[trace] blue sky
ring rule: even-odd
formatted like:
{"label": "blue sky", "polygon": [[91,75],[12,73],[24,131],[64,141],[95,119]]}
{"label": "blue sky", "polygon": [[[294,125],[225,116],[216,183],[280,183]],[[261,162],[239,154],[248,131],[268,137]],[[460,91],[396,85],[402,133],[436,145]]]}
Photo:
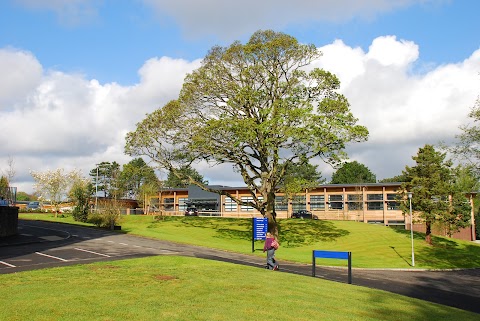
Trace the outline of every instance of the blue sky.
{"label": "blue sky", "polygon": [[[145,60],[152,57],[167,56],[191,60],[203,57],[212,45],[227,45],[236,40],[246,41],[255,28],[246,33],[232,33],[232,37],[212,32],[190,36],[172,16],[157,14],[147,2],[126,0],[85,1],[92,12],[88,14],[59,12],[46,5],[28,6],[25,2],[7,0],[0,3],[0,47],[11,46],[33,52],[45,68],[53,68],[71,72],[81,72],[102,82],[116,82],[127,85],[138,81],[137,72]],[[291,22],[280,30],[298,37],[300,41],[321,46],[329,43],[336,39],[341,39],[350,46],[359,46],[366,50],[375,37],[395,34],[398,38],[413,41],[421,47],[419,62],[437,64],[461,61],[479,47],[480,11],[480,2],[473,0],[454,1],[417,1],[396,10],[364,16],[345,17],[336,21],[316,21],[312,18]],[[275,29],[276,23],[272,22],[270,27]],[[247,20],[248,17],[233,17]]]}
{"label": "blue sky", "polygon": [[[470,0],[339,0],[335,1],[287,0],[244,1],[194,0],[6,0],[0,2],[0,95],[0,119],[9,121],[3,129],[17,132],[20,127],[23,134],[0,137],[0,170],[4,172],[8,159],[14,159],[17,173],[14,183],[24,190],[31,191],[32,179],[28,171],[60,167],[81,168],[85,174],[100,161],[128,162],[129,158],[123,154],[124,137],[145,115],[178,95],[184,76],[199,66],[200,60],[213,45],[227,46],[237,39],[244,43],[255,30],[270,29],[291,34],[302,42],[315,44],[325,55],[314,66],[327,69],[337,74],[342,82],[342,90],[351,103],[354,114],[370,131],[369,142],[348,147],[350,158],[366,164],[381,179],[399,174],[406,165],[411,165],[411,156],[426,143],[453,141],[459,126],[468,122],[468,113],[480,93],[480,18],[480,1]],[[230,178],[228,166],[214,169],[199,164],[199,168],[212,183],[231,185],[241,183],[239,178]],[[333,170],[325,165],[322,169],[327,177]]]}

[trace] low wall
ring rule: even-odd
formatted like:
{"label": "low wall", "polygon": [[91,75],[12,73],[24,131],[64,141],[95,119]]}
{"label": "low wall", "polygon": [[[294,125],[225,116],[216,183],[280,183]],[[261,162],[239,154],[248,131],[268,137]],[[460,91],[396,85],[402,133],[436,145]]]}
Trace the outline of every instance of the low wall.
{"label": "low wall", "polygon": [[0,237],[5,237],[18,234],[18,207],[4,206],[0,206]]}

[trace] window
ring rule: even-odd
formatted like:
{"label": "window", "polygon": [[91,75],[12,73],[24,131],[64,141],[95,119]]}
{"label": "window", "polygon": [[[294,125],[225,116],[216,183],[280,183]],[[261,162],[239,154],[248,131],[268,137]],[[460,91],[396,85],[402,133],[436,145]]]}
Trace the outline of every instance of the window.
{"label": "window", "polygon": [[292,200],[292,208],[293,212],[295,212],[301,210],[306,210],[306,196],[304,195],[296,195],[298,196],[294,196]]}
{"label": "window", "polygon": [[275,210],[278,211],[288,211],[288,203],[284,196],[276,196],[275,199]]}
{"label": "window", "polygon": [[397,194],[387,194],[387,210],[400,210],[400,204],[397,200]]}
{"label": "window", "polygon": [[335,195],[334,193],[333,195],[329,195],[329,209],[338,210],[342,210],[343,208],[343,195],[339,194]]}
{"label": "window", "polygon": [[383,210],[383,194],[368,194],[367,196],[367,200],[370,202],[367,202],[367,209],[370,210]]}
{"label": "window", "polygon": [[[253,197],[251,196],[242,196],[241,199],[242,202],[253,202]],[[241,211],[253,211],[254,208],[250,206],[246,205],[241,205]]]}
{"label": "window", "polygon": [[237,211],[237,203],[230,198],[228,197],[226,197],[225,200],[225,210],[226,212],[230,212]]}
{"label": "window", "polygon": [[383,194],[368,194],[367,196],[367,200],[372,201],[378,200],[382,200],[383,202]]}
{"label": "window", "polygon": [[173,211],[174,209],[174,198],[165,198],[164,201],[164,207],[166,211]]}
{"label": "window", "polygon": [[325,196],[323,195],[311,195],[310,198],[310,209],[313,210],[318,210],[325,209]]}
{"label": "window", "polygon": [[351,211],[359,210],[363,210],[363,195],[361,194],[349,194],[348,196],[347,194],[348,204],[348,209]]}
{"label": "window", "polygon": [[179,205],[178,210],[183,212],[184,211],[186,210],[187,206],[188,198],[180,198],[178,199]]}

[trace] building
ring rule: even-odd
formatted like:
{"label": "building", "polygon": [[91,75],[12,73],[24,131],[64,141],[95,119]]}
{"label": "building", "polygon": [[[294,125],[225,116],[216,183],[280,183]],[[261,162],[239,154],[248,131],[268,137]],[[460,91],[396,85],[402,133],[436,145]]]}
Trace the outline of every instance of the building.
{"label": "building", "polygon": [[[366,183],[362,184],[325,184],[298,194],[289,200],[282,193],[276,194],[275,210],[278,219],[291,217],[292,213],[301,210],[309,210],[320,219],[327,220],[346,220],[387,225],[399,225],[410,229],[411,219],[409,215],[404,215],[397,199],[397,193],[402,183]],[[262,215],[251,206],[239,205],[227,196],[205,191],[196,186],[192,185],[187,188],[174,188],[162,189],[158,194],[149,198],[149,212],[160,212],[165,215],[183,215],[187,207],[197,207],[200,216],[208,216],[235,217],[242,218],[258,217]],[[211,186],[209,187],[226,192],[245,202],[254,200],[246,187]],[[472,227],[455,236],[462,239],[475,240],[475,232],[473,209],[472,212]],[[414,230],[421,231],[424,224],[414,224]],[[438,226],[434,234],[441,235],[446,234]],[[473,194],[468,197],[473,206]]]}

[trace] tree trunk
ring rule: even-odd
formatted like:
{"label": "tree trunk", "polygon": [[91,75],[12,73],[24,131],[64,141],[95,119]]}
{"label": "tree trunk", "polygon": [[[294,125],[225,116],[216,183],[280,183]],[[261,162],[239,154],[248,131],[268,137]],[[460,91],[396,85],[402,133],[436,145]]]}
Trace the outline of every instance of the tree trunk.
{"label": "tree trunk", "polygon": [[267,194],[267,208],[265,216],[266,217],[268,218],[268,231],[274,235],[277,240],[279,235],[278,227],[276,219],[275,204],[275,193],[272,191]]}
{"label": "tree trunk", "polygon": [[430,221],[426,221],[426,228],[425,241],[429,244],[431,245],[432,244],[431,235],[431,223]]}

